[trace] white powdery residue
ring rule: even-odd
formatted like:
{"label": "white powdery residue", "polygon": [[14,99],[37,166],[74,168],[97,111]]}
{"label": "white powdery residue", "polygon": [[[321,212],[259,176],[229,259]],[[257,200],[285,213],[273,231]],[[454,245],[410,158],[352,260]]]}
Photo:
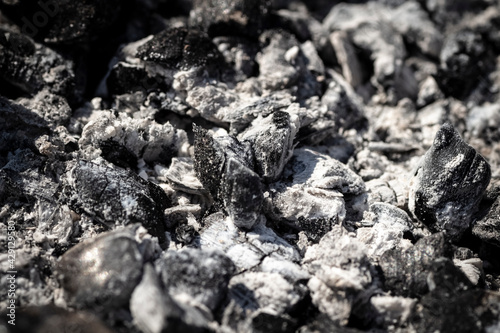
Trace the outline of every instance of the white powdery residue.
{"label": "white powdery residue", "polygon": [[450,161],[445,165],[445,168],[450,171],[457,167],[457,166],[461,164],[465,156],[463,155],[465,154],[458,154],[457,156]]}
{"label": "white powdery residue", "polygon": [[136,199],[130,196],[124,196],[121,201],[121,204],[127,215],[131,215],[138,206]]}

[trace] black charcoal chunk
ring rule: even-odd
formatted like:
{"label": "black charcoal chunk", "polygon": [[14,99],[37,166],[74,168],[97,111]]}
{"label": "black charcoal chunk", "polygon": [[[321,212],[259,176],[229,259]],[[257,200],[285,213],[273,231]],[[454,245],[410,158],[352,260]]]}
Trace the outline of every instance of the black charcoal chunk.
{"label": "black charcoal chunk", "polygon": [[255,223],[259,220],[262,204],[264,199],[263,194],[263,187],[259,176],[247,167],[231,157],[227,162],[226,172],[223,179],[223,190],[222,190],[224,206],[229,216],[236,225],[245,229],[251,229]]}
{"label": "black charcoal chunk", "polygon": [[66,59],[55,51],[43,45],[36,43],[32,40],[24,35],[11,31],[0,28],[0,75],[2,79],[25,92],[29,94],[34,95],[41,90],[46,89],[55,94],[60,95],[72,100],[80,97],[81,92],[77,86],[76,82],[73,62]]}
{"label": "black charcoal chunk", "polygon": [[480,33],[465,29],[449,35],[445,41],[440,54],[440,66],[436,78],[440,89],[448,96],[452,96],[456,98],[465,98],[476,86],[483,78],[489,69],[490,63],[488,56],[488,45]]}
{"label": "black charcoal chunk", "polygon": [[441,260],[434,263],[433,271],[429,278],[429,285],[433,286],[430,293],[422,297],[420,303],[415,309],[410,321],[416,331],[469,332],[486,332],[498,330],[499,325],[499,317],[500,311],[498,307],[500,299],[498,293],[486,290],[479,290],[471,287],[466,277],[451,263],[447,261]]}
{"label": "black charcoal chunk", "polygon": [[190,15],[190,20],[192,24],[201,28],[211,36],[230,35],[239,35],[256,36],[262,28],[267,11],[268,1],[262,0],[194,0],[192,9]]}
{"label": "black charcoal chunk", "polygon": [[50,134],[49,125],[45,118],[37,113],[25,107],[14,103],[7,99],[0,96],[0,152],[4,154],[10,151],[14,151],[19,148],[35,148],[35,140],[41,136]]}
{"label": "black charcoal chunk", "polygon": [[7,195],[17,197],[34,198],[49,202],[56,202],[60,188],[57,179],[58,175],[57,168],[57,164],[52,164],[50,160],[34,153],[33,151],[25,149],[20,149],[13,154],[6,165],[0,171],[0,181],[4,182],[4,186],[0,191],[0,196]]}
{"label": "black charcoal chunk", "polygon": [[250,230],[260,219],[260,212],[263,199],[263,189],[258,175],[253,171],[254,163],[251,149],[249,144],[242,143],[232,136],[216,136],[212,133],[198,126],[194,126],[195,138],[194,148],[195,156],[194,167],[198,178],[203,185],[210,193],[218,203],[224,207],[233,222],[239,227]]}
{"label": "black charcoal chunk", "polygon": [[297,129],[297,122],[292,119],[292,115],[283,111],[276,111],[264,118],[260,117],[254,120],[249,128],[239,135],[240,141],[247,141],[251,143],[255,158],[255,164],[256,172],[262,177],[264,181],[274,181],[279,177],[286,163],[291,157],[293,150],[293,142]]}
{"label": "black charcoal chunk", "polygon": [[220,305],[221,301],[225,298],[229,281],[231,277],[235,272],[235,267],[233,263],[222,251],[216,250],[204,250],[186,248],[180,251],[167,251],[164,256],[157,261],[156,265],[162,274],[160,275],[167,292],[173,297],[186,297],[182,295],[188,295],[197,303],[202,304],[213,311]]}
{"label": "black charcoal chunk", "polygon": [[155,63],[169,69],[175,69],[186,70],[197,67],[203,67],[212,65],[217,66],[221,60],[221,56],[216,47],[205,33],[195,29],[177,28],[162,31],[137,49],[136,56],[144,61]]}
{"label": "black charcoal chunk", "polygon": [[34,307],[26,307],[18,308],[14,316],[15,320],[13,321],[14,325],[7,322],[11,319],[7,314],[1,314],[0,327],[9,327],[3,332],[18,333],[24,333],[28,332],[35,333],[46,333],[44,332],[59,333],[75,332],[84,333],[109,333],[113,332],[96,316],[84,311],[70,311],[51,305],[46,306]]}
{"label": "black charcoal chunk", "polygon": [[451,240],[458,240],[469,226],[483,194],[490,181],[491,175],[490,167],[486,160],[470,146],[464,142],[458,133],[450,123],[445,123],[437,133],[432,146],[423,158],[410,185],[409,202],[410,211],[421,221],[429,227],[433,232],[444,231]]}
{"label": "black charcoal chunk", "polygon": [[[441,259],[446,260],[454,267],[453,263],[451,260],[452,252],[451,245],[446,239],[444,233],[438,233],[420,239],[416,244],[405,251],[397,248],[389,250],[382,254],[379,260],[379,263],[385,279],[385,287],[397,295],[414,297],[426,294],[433,286],[429,284],[428,276],[432,273],[432,268],[436,261]],[[461,273],[457,267],[456,272]]]}
{"label": "black charcoal chunk", "polygon": [[68,182],[71,188],[68,194],[68,198],[73,209],[86,213],[99,222],[111,228],[120,225],[127,225],[133,223],[141,223],[153,236],[158,237],[161,244],[165,241],[164,210],[171,205],[169,199],[163,190],[156,185],[143,179],[133,172],[109,165],[80,160],[68,173]]}
{"label": "black charcoal chunk", "polygon": [[500,247],[500,197],[497,197],[488,211],[485,216],[475,222],[472,229],[473,234],[483,241],[484,241],[497,246]]}
{"label": "black charcoal chunk", "polygon": [[143,266],[143,258],[139,250],[138,244],[135,240],[132,229],[122,229],[101,234],[94,238],[88,239],[78,244],[62,255],[56,270],[56,275],[65,293],[64,296],[67,303],[75,308],[88,308],[99,311],[107,310],[126,305],[134,289],[141,279]]}
{"label": "black charcoal chunk", "polygon": [[27,0],[22,0],[18,1],[4,1],[0,2],[0,9],[4,10],[6,15],[8,16],[21,27],[21,31],[26,35],[38,40],[42,40],[46,43],[74,43],[98,37],[108,29],[114,22],[120,14],[122,7],[122,2],[117,0],[103,0],[79,2],[69,2],[62,0],[45,0],[34,2]]}
{"label": "black charcoal chunk", "polygon": [[139,329],[143,332],[153,333],[170,332],[207,332],[207,321],[197,309],[177,303],[171,296],[162,289],[160,280],[153,266],[149,263],[144,266],[144,272],[142,279],[133,292],[130,301],[130,308],[134,321]]}

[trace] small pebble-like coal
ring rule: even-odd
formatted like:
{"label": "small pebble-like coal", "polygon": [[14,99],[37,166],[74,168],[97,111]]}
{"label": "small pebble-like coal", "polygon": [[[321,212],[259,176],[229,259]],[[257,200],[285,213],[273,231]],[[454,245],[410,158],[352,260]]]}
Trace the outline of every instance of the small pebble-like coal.
{"label": "small pebble-like coal", "polygon": [[124,1],[0,0],[0,268],[0,332],[116,332],[120,333],[203,332],[233,333],[258,332],[306,333],[331,332],[500,332],[500,29],[500,9],[493,0],[455,1],[199,0],[128,0]]}

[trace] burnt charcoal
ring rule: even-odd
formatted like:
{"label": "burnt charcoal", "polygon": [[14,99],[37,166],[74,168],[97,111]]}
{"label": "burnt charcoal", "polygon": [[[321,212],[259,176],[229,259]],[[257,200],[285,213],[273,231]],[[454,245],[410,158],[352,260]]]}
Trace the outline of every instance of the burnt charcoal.
{"label": "burnt charcoal", "polygon": [[235,272],[235,267],[232,261],[223,253],[217,250],[203,250],[187,248],[177,252],[173,251],[169,251],[155,263],[162,275],[160,275],[166,290],[174,299],[177,297],[181,298],[187,295],[197,303],[202,304],[213,311],[220,305],[221,301],[225,298],[230,278]]}
{"label": "burnt charcoal", "polygon": [[2,188],[2,196],[9,195],[19,198],[34,198],[50,202],[55,202],[59,196],[58,193],[60,189],[57,180],[57,172],[50,172],[52,167],[51,162],[30,150],[17,150],[15,154],[10,158],[8,162],[0,171],[0,176],[6,188]]}
{"label": "burnt charcoal", "polygon": [[49,43],[61,44],[62,43],[75,43],[98,37],[108,29],[118,17],[123,6],[121,1],[97,1],[72,3],[62,0],[39,1],[35,3],[28,1],[23,0],[14,2],[8,1],[4,1],[0,2],[0,8],[9,17],[21,27],[21,31],[27,36]]}
{"label": "burnt charcoal", "polygon": [[173,187],[187,193],[198,194],[206,192],[200,181],[196,176],[194,168],[194,160],[190,157],[173,157],[170,166],[167,171],[162,171],[161,174],[165,176]]}
{"label": "burnt charcoal", "polygon": [[458,240],[471,223],[472,217],[490,180],[491,174],[490,167],[486,160],[470,146],[464,142],[458,133],[450,123],[445,123],[437,133],[432,146],[426,154],[417,170],[410,186],[409,208],[416,217],[430,228],[433,232],[444,231],[448,237],[454,240]]}
{"label": "burnt charcoal", "polygon": [[473,234],[481,240],[500,247],[500,197],[497,197],[485,216],[475,222],[472,229]]}
{"label": "burnt charcoal", "polygon": [[209,332],[207,325],[207,321],[197,309],[177,303],[171,296],[162,289],[159,278],[153,266],[149,263],[145,265],[142,279],[133,292],[130,301],[130,309],[137,327],[144,332],[158,333],[167,331],[172,332]]}
{"label": "burnt charcoal", "polygon": [[131,229],[122,229],[101,234],[94,238],[88,239],[73,247],[62,255],[57,267],[57,276],[65,293],[65,298],[68,304],[77,308],[89,308],[95,311],[102,311],[111,308],[126,305],[134,289],[141,279],[143,264],[143,260],[137,243],[134,239],[134,234]]}
{"label": "burnt charcoal", "polygon": [[192,24],[200,27],[211,36],[230,35],[245,35],[255,37],[261,30],[264,24],[267,11],[268,2],[264,0],[238,0],[234,1],[224,0],[210,0],[206,1],[202,0],[194,0],[192,9],[190,15],[190,20]]}
{"label": "burnt charcoal", "polygon": [[37,113],[0,96],[0,153],[4,154],[10,151],[13,151],[19,148],[35,148],[35,140],[41,136],[50,134],[49,125],[45,119]]}
{"label": "burnt charcoal", "polygon": [[186,70],[197,67],[216,66],[220,64],[221,56],[219,52],[208,36],[199,30],[180,28],[174,28],[165,30],[155,36],[137,49],[137,57],[145,61],[159,64],[165,68],[174,69]]}
{"label": "burnt charcoal", "polygon": [[440,88],[446,95],[458,98],[465,98],[478,83],[490,68],[488,68],[490,61],[488,58],[488,44],[480,34],[468,29],[464,29],[454,34],[449,35],[445,41],[440,56],[440,67],[436,77],[438,83]]}
{"label": "burnt charcoal", "polygon": [[25,307],[16,312],[14,321],[15,325],[7,324],[8,315],[3,314],[1,321],[5,321],[4,326],[9,328],[4,332],[17,333],[23,333],[27,332],[38,333],[46,332],[61,333],[65,333],[69,331],[75,331],[83,333],[110,333],[112,332],[98,317],[87,312],[80,311],[76,312],[69,311],[52,305],[47,306],[35,307]]}
{"label": "burnt charcoal", "polygon": [[77,87],[75,76],[75,67],[72,61],[66,59],[55,51],[41,44],[36,43],[30,38],[12,31],[6,30],[0,28],[0,46],[2,46],[2,52],[0,55],[0,74],[4,80],[21,89],[28,94],[33,95],[44,89],[48,89],[52,93],[66,97],[70,100],[75,101],[81,97],[81,87]]}
{"label": "burnt charcoal", "polygon": [[251,229],[260,217],[262,204],[264,199],[263,194],[263,187],[259,176],[247,167],[231,157],[227,162],[226,170],[223,179],[223,188],[222,193],[224,206],[234,224],[242,228]]}
{"label": "burnt charcoal", "polygon": [[[440,259],[447,260],[450,265],[454,266],[450,259],[452,253],[451,244],[447,242],[443,233],[438,233],[420,239],[416,244],[405,251],[398,249],[389,250],[382,254],[379,260],[379,263],[385,279],[385,287],[397,295],[414,297],[426,294],[434,287],[429,284],[428,277],[432,272],[432,268],[435,262]],[[455,271],[461,273],[456,267]]]}
{"label": "burnt charcoal", "polygon": [[201,182],[219,204],[223,206],[235,224],[240,228],[251,229],[260,218],[260,210],[263,200],[263,189],[260,183],[260,177],[253,171],[254,163],[252,153],[249,145],[240,142],[232,136],[217,136],[202,128],[195,126],[193,129],[195,133],[194,151],[195,155],[194,166],[196,173]]}
{"label": "burnt charcoal", "polygon": [[221,53],[225,61],[232,70],[223,76],[224,81],[235,82],[241,82],[255,75],[258,69],[255,60],[255,56],[258,50],[258,46],[257,43],[245,38],[233,36],[221,36],[213,39],[214,44],[216,44],[218,49]]}
{"label": "burnt charcoal", "polygon": [[144,68],[127,65],[122,62],[118,62],[111,70],[106,80],[107,87],[110,94],[116,95],[128,93],[136,91],[143,91],[147,92],[159,90],[167,90],[169,87],[161,77],[150,77]]}
{"label": "burnt charcoal", "polygon": [[491,329],[495,330],[498,326],[498,316],[499,312],[498,305],[499,298],[497,294],[490,291],[471,289],[465,276],[461,275],[451,263],[444,261],[434,263],[434,271],[430,279],[435,288],[421,299],[421,306],[415,309],[411,320],[414,326],[418,331],[435,330],[463,332],[476,331],[487,331]]}
{"label": "burnt charcoal", "polygon": [[117,225],[126,225],[138,222],[144,225],[153,236],[157,237],[162,244],[165,240],[165,231],[163,211],[172,204],[163,190],[156,185],[143,179],[133,172],[108,165],[81,160],[75,164],[68,174],[68,184],[71,189],[68,194],[68,199],[72,207],[89,215],[97,221],[113,229]]}
{"label": "burnt charcoal", "polygon": [[109,139],[99,143],[99,147],[101,151],[102,156],[108,161],[120,167],[125,168],[135,169],[137,165],[137,156],[133,153],[126,147],[116,141]]}
{"label": "burnt charcoal", "polygon": [[297,122],[292,119],[293,116],[286,112],[282,111],[276,111],[264,118],[258,118],[252,122],[252,125],[239,135],[240,141],[247,141],[251,143],[255,158],[256,172],[262,177],[264,181],[273,181],[279,178],[286,163],[292,155],[294,138],[297,131]]}

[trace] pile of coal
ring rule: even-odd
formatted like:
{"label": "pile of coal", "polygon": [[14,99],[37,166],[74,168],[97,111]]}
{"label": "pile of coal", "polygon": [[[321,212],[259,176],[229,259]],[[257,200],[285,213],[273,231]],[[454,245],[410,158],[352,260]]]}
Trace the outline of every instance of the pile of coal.
{"label": "pile of coal", "polygon": [[500,330],[500,10],[493,0],[456,1],[194,0],[128,0],[124,1],[0,0],[0,332],[221,332],[496,332]]}

